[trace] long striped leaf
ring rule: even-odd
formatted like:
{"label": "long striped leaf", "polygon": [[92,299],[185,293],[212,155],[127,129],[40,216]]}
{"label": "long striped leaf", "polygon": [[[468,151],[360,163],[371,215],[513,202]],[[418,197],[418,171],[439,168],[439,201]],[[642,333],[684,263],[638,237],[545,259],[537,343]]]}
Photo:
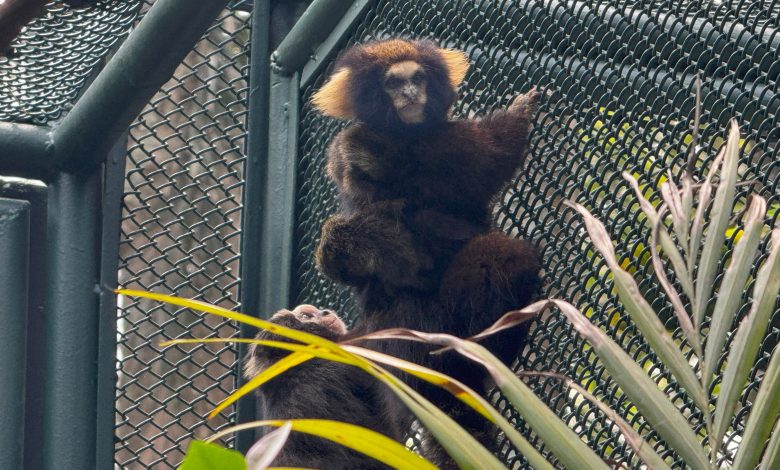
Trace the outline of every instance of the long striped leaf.
{"label": "long striped leaf", "polygon": [[658,433],[670,446],[676,450],[688,465],[695,470],[705,470],[709,468],[706,454],[686,420],[670,400],[647,375],[643,369],[616,343],[593,324],[573,306],[560,300],[556,304],[574,327],[591,345],[612,377]]}
{"label": "long striped leaf", "polygon": [[[510,422],[481,396],[463,384],[452,378],[440,373],[422,366],[371,350],[354,346],[344,346],[348,351],[378,363],[391,366],[402,370],[412,375],[444,388],[480,413],[486,416],[504,432],[506,436],[525,458],[532,467],[538,470],[550,470],[554,468],[527,440]],[[464,393],[469,396],[469,401],[463,398]],[[472,406],[474,402],[477,406]]]}
{"label": "long striped leaf", "polygon": [[759,196],[754,196],[747,212],[743,234],[735,246],[730,264],[724,275],[718,293],[706,345],[704,362],[703,375],[705,386],[709,384],[718,362],[722,353],[722,349],[735,318],[744,293],[746,283],[752,268],[764,224],[764,218],[766,211],[766,201]]}
{"label": "long striped leaf", "polygon": [[774,470],[780,468],[780,418],[777,422],[772,433],[763,458],[759,470]]}
{"label": "long striped leaf", "polygon": [[780,353],[775,352],[772,356],[755,399],[744,431],[742,435],[743,439],[740,446],[734,463],[733,470],[753,470],[759,461],[764,445],[772,430],[772,427],[780,412],[780,402],[777,398],[780,394]]}
{"label": "long striped leaf", "polygon": [[696,295],[694,301],[694,324],[700,326],[704,318],[708,301],[712,292],[717,267],[721,259],[721,254],[724,243],[726,229],[730,220],[734,203],[739,153],[739,145],[740,137],[738,124],[732,120],[725,151],[723,164],[718,185],[710,214],[710,222],[707,228],[701,257],[699,261],[696,283]]}
{"label": "long striped leaf", "polygon": [[465,341],[450,335],[427,333],[404,329],[383,330],[366,336],[362,338],[381,339],[404,339],[437,344],[448,347],[481,364],[486,368],[497,385],[512,403],[518,412],[545,443],[555,455],[567,468],[588,469],[607,469],[606,464],[551,410],[532,392],[528,386],[515,376],[514,372],[483,347],[470,341]]}
{"label": "long striped leaf", "polygon": [[714,427],[714,442],[720,444],[732,418],[738,398],[743,390],[769,324],[780,289],[780,228],[772,231],[772,239],[768,257],[759,270],[753,289],[751,310],[741,323],[734,340],[728,357],[727,364],[721,383],[721,389],[717,400]]}
{"label": "long striped leaf", "polygon": [[680,384],[684,387],[700,409],[705,409],[707,405],[706,396],[693,370],[677,345],[658,317],[654,310],[642,295],[633,277],[621,267],[617,260],[612,242],[603,224],[581,205],[568,203],[582,215],[591,240],[598,251],[602,254],[613,276],[614,283],[620,299],[625,309],[654,351],[669,369]]}
{"label": "long striped leaf", "polygon": [[420,469],[435,470],[435,466],[423,458],[409,450],[401,444],[375,431],[351,424],[328,420],[314,419],[298,419],[294,420],[268,420],[251,422],[227,428],[209,438],[207,442],[212,442],[220,438],[242,430],[265,426],[281,427],[289,422],[293,431],[300,432],[321,437],[330,440],[380,461],[393,468],[399,469],[412,470]]}

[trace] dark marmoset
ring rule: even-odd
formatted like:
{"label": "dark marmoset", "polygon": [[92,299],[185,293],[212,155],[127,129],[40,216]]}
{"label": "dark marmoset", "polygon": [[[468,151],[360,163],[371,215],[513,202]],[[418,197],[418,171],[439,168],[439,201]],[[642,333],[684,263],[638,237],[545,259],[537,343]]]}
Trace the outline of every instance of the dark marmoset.
{"label": "dark marmoset", "polygon": [[[540,263],[536,249],[526,241],[512,238],[494,228],[491,209],[496,197],[523,162],[538,94],[534,89],[515,98],[511,105],[479,119],[450,120],[449,112],[469,65],[463,52],[440,48],[428,41],[393,40],[354,46],[336,62],[331,78],[313,97],[313,105],[328,116],[354,121],[334,138],[328,150],[327,173],[338,188],[341,210],[324,224],[316,255],[319,268],[329,277],[355,289],[360,311],[353,336],[395,326],[468,337],[486,328],[506,312],[529,304],[538,290]],[[432,357],[425,345],[394,341],[376,341],[369,347],[438,369],[485,393],[489,385],[485,371],[478,365],[453,353]],[[444,391],[411,381],[419,389],[486,443],[491,438],[482,418],[466,410]],[[527,329],[520,327],[489,338],[482,343],[507,364],[513,360],[524,344]],[[436,448],[422,452],[439,466],[453,466]]]}
{"label": "dark marmoset", "polygon": [[[325,419],[345,422],[369,428],[400,441],[402,437],[402,432],[390,415],[395,413],[385,404],[386,397],[380,388],[384,386],[373,378],[352,366],[318,359],[313,359],[287,371],[280,376],[266,383],[258,389],[263,419]],[[279,467],[298,467],[328,469],[345,469],[385,470],[391,468],[378,461],[326,439],[293,431],[272,465]],[[348,333],[345,324],[337,314],[328,310],[322,310],[310,305],[301,305],[292,310],[282,310],[273,315],[270,321],[280,325],[314,334],[332,341],[338,341]],[[289,353],[285,350],[252,344],[243,367],[246,379],[252,378]],[[266,331],[257,333],[256,339],[289,341]]]}

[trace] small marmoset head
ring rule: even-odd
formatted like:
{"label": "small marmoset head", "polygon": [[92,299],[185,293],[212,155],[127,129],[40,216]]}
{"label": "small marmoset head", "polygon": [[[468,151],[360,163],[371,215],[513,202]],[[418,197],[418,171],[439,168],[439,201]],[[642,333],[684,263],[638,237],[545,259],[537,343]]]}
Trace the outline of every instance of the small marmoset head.
{"label": "small marmoset head", "polygon": [[[317,335],[332,341],[336,341],[348,331],[342,319],[332,310],[323,309],[307,304],[296,306],[292,311],[285,309],[276,312],[269,321],[279,325]],[[244,364],[244,376],[249,379],[256,375],[288,352],[280,349],[251,344],[248,350],[247,358]],[[289,340],[264,330],[255,335],[257,339],[282,341],[289,341]]]}
{"label": "small marmoset head", "polygon": [[430,127],[446,120],[448,111],[455,99],[457,88],[463,80],[468,69],[468,58],[463,52],[439,47],[427,40],[413,40],[394,39],[353,46],[338,59],[333,73],[326,84],[317,91],[312,100],[316,108],[327,115],[341,119],[358,119],[377,129],[403,133]]}

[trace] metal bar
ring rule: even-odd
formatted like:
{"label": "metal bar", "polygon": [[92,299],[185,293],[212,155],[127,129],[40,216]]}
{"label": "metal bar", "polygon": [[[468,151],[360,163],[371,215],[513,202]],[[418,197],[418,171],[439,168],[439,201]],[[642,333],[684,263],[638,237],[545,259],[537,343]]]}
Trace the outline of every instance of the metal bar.
{"label": "metal bar", "polygon": [[115,455],[116,373],[117,329],[117,297],[113,291],[117,287],[118,279],[119,252],[122,206],[122,201],[124,194],[125,164],[127,157],[127,132],[117,142],[109,154],[103,172],[105,181],[102,202],[102,231],[100,269],[99,311],[97,365],[96,430],[96,469],[113,468]]}
{"label": "metal bar", "polygon": [[24,450],[24,432],[25,362],[26,330],[28,307],[28,289],[30,206],[27,201],[0,198],[0,290],[0,363],[2,374],[0,382],[0,415],[2,422],[0,429],[0,469],[22,469]]}
{"label": "metal bar", "polygon": [[41,447],[43,455],[43,469],[96,469],[96,389],[99,301],[97,289],[99,281],[100,219],[101,174],[98,170],[87,173],[72,174],[63,172],[55,177],[49,187],[48,233],[49,277],[47,293],[46,344],[46,387],[44,398],[43,441]]}
{"label": "metal bar", "polygon": [[301,88],[308,86],[311,80],[319,76],[323,67],[327,65],[331,56],[340,50],[339,46],[343,43],[344,39],[347,35],[355,26],[358,21],[362,19],[366,11],[376,1],[372,0],[356,0],[341,17],[328,36],[316,49],[302,69],[301,78]]}
{"label": "metal bar", "polygon": [[46,288],[46,239],[47,187],[41,183],[24,179],[0,177],[0,197],[28,201],[30,206],[29,263],[27,303],[27,327],[26,370],[24,408],[25,412],[24,442],[33,444],[24,446],[24,470],[37,470],[41,468],[42,457],[39,444],[42,440],[43,391],[45,387],[43,348],[40,346],[46,341],[43,336]]}
{"label": "metal bar", "polygon": [[299,75],[296,73],[291,77],[272,71],[270,85],[270,112],[268,158],[263,204],[261,253],[264,255],[261,260],[260,296],[259,311],[261,315],[269,315],[277,310],[288,306],[291,301],[291,285],[296,193],[298,113],[299,115]]}
{"label": "metal bar", "polygon": [[140,23],[53,133],[53,139],[56,149],[55,162],[61,167],[72,171],[102,162],[116,139],[124,132],[150,99],[171,76],[176,68],[226,5],[229,0],[157,0]]}
{"label": "metal bar", "polygon": [[[270,0],[257,0],[252,11],[249,89],[248,108],[246,163],[244,174],[245,183],[243,196],[241,254],[241,281],[239,289],[240,303],[243,311],[250,314],[264,314],[259,310],[260,272],[260,261],[263,255],[261,248],[261,219],[263,215],[263,194],[268,156],[270,57],[269,30],[270,24]],[[253,395],[237,402],[236,418],[239,423],[253,421],[257,416],[257,404]],[[239,451],[246,452],[256,440],[256,433],[251,430],[237,434],[235,446]],[[238,348],[239,362],[237,372],[239,386],[245,384],[240,365],[247,352],[247,345],[241,343]],[[257,330],[241,323],[240,332],[241,337],[253,337]]]}
{"label": "metal bar", "polygon": [[8,176],[16,176],[25,178],[46,180],[54,170],[52,163],[53,159],[53,147],[51,139],[50,128],[28,124],[19,124],[0,121],[0,174]]}
{"label": "metal bar", "polygon": [[314,0],[289,32],[272,56],[272,61],[275,71],[283,75],[290,75],[300,71],[316,52],[316,49],[333,30],[354,0]]}

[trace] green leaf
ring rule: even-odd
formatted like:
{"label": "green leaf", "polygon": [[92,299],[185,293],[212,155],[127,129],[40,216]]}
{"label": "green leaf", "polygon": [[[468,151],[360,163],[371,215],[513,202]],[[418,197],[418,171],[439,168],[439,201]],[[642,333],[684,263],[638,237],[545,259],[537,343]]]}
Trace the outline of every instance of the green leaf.
{"label": "green leaf", "polygon": [[621,347],[584,317],[573,305],[557,300],[556,304],[574,327],[591,345],[612,377],[661,437],[680,454],[688,466],[696,470],[706,470],[710,467],[705,453],[687,421],[677,408],[648,376],[645,372]]}
{"label": "green leaf", "polygon": [[649,303],[645,300],[632,276],[620,266],[617,260],[612,242],[603,224],[597,219],[585,208],[578,204],[567,203],[582,215],[591,240],[596,248],[601,253],[613,275],[613,280],[620,299],[627,312],[654,351],[673,374],[677,380],[688,392],[697,405],[703,410],[708,406],[705,394],[693,370]]}
{"label": "green leaf", "polygon": [[229,435],[238,431],[264,426],[280,427],[289,424],[292,430],[324,438],[332,441],[373,458],[393,468],[407,470],[423,469],[428,470],[433,470],[437,468],[426,460],[408,449],[403,445],[375,431],[357,425],[329,420],[313,419],[296,419],[292,420],[268,420],[245,423],[227,428],[209,438],[210,441]]}
{"label": "green leaf", "polygon": [[743,439],[737,453],[733,470],[753,470],[758,462],[765,443],[780,412],[780,402],[777,398],[780,394],[780,353],[775,352],[772,356],[755,399],[743,434]]}
{"label": "green leaf", "polygon": [[[363,337],[406,339],[444,345],[483,365],[520,414],[557,457],[567,468],[604,470],[609,468],[568,426],[533,393],[527,385],[517,378],[515,373],[483,347],[470,341],[465,341],[450,335],[427,333],[403,329],[392,329]],[[484,468],[479,466],[474,468]]]}
{"label": "green leaf", "polygon": [[754,196],[745,218],[745,227],[743,235],[736,244],[729,266],[724,275],[719,289],[706,344],[703,373],[703,379],[706,386],[710,383],[727,338],[743,296],[747,279],[750,274],[763,227],[766,204],[765,200],[759,196]]}
{"label": "green leaf", "polygon": [[694,315],[695,325],[700,326],[704,318],[708,300],[710,299],[715,279],[716,270],[721,258],[722,249],[724,245],[725,234],[732,212],[734,202],[739,154],[739,143],[740,137],[738,125],[732,119],[719,181],[710,215],[710,222],[707,228],[701,257],[699,261],[696,283],[696,295],[694,301]]}
{"label": "green leaf", "polygon": [[774,470],[780,467],[780,420],[778,420],[774,428],[768,444],[761,464],[758,470]]}
{"label": "green leaf", "polygon": [[717,400],[714,427],[714,442],[720,445],[723,437],[733,417],[737,401],[744,388],[765,334],[780,290],[780,228],[772,231],[772,239],[768,257],[759,270],[753,289],[751,310],[741,323],[738,329],[727,360],[727,365],[721,383],[721,389]]}
{"label": "green leaf", "polygon": [[216,444],[194,440],[190,444],[184,460],[178,470],[246,470],[247,468],[243,455],[235,450],[227,449]]}

